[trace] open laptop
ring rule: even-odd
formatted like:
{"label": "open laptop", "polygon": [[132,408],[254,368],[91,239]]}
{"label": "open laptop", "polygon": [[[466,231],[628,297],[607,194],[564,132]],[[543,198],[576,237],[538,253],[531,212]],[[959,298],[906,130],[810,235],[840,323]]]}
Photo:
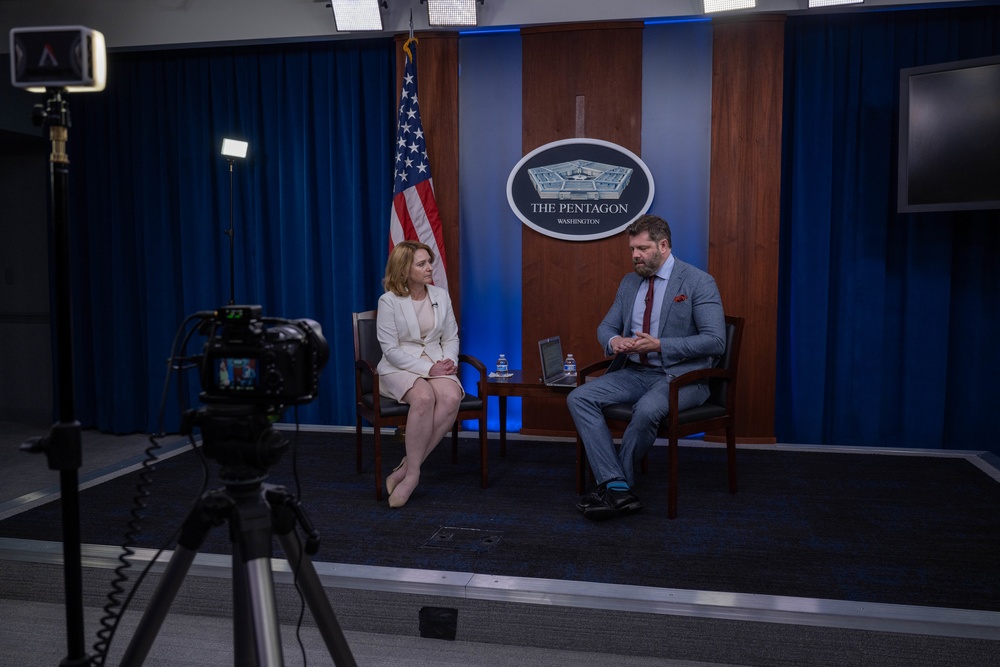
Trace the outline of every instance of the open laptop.
{"label": "open laptop", "polygon": [[538,345],[541,359],[542,379],[546,386],[563,386],[574,387],[577,383],[577,376],[567,374],[564,370],[564,358],[560,336],[555,336],[538,341]]}

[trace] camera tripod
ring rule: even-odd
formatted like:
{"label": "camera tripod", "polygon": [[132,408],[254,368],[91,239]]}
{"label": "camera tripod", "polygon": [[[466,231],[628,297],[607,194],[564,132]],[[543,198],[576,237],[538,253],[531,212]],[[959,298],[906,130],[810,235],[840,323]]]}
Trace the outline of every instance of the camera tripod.
{"label": "camera tripod", "polygon": [[[285,440],[268,426],[241,423],[243,419],[211,416],[220,412],[218,405],[213,407],[202,429],[207,455],[228,456],[236,464],[223,467],[224,488],[205,493],[183,522],[177,546],[122,658],[121,665],[127,667],[143,663],[196,555],[212,527],[228,522],[232,547],[234,665],[239,666],[278,667],[284,664],[270,561],[273,536],[278,538],[302,595],[312,614],[335,665],[353,667],[355,661],[310,558],[318,549],[319,539],[297,499],[283,487],[264,483],[267,465],[278,458],[285,445]],[[258,437],[210,443],[220,431],[231,434],[235,425],[248,428]],[[264,460],[248,464],[238,452],[248,453],[256,444],[255,454]],[[295,531],[297,521],[308,535],[304,548]],[[206,413],[199,411],[194,419]]]}

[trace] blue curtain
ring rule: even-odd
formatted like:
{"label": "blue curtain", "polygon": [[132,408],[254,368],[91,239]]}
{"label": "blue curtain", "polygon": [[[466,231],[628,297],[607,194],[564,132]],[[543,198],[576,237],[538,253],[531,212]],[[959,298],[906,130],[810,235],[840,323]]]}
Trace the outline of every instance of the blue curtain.
{"label": "blue curtain", "polygon": [[[230,170],[220,151],[223,137],[244,139],[251,145],[247,159],[234,161],[232,183],[236,304],[262,304],[264,316],[314,319],[321,324],[332,354],[321,376],[320,397],[299,410],[299,419],[313,423],[353,424],[353,342],[351,312],[375,307],[388,244],[388,215],[391,191],[395,59],[391,39],[259,47],[111,54],[107,89],[103,94],[70,96],[71,224],[73,294],[74,378],[77,418],[85,425],[113,432],[155,431],[172,340],[185,315],[226,305],[230,299]],[[187,372],[183,400],[171,386],[164,416],[166,430],[176,430],[181,405],[201,387],[196,372]],[[198,354],[205,339],[196,335],[186,352]]]}
{"label": "blue curtain", "polygon": [[1000,333],[1000,211],[897,215],[896,211],[896,167],[899,72],[900,68],[1000,54],[1000,19],[995,6],[986,7],[788,17],[786,32],[785,103],[776,432],[779,441],[832,444],[997,450],[994,416],[1000,407],[994,379],[1000,374],[997,340]]}

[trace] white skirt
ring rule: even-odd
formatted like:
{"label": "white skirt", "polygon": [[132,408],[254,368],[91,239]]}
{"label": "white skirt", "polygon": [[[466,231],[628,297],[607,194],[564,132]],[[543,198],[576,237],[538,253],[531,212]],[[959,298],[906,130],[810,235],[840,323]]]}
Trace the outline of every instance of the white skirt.
{"label": "white skirt", "polygon": [[456,382],[462,390],[462,395],[464,399],[465,393],[458,375],[434,376],[424,376],[407,370],[401,370],[379,375],[379,387],[381,395],[399,402],[404,403],[403,397],[419,378],[430,380],[450,380]]}

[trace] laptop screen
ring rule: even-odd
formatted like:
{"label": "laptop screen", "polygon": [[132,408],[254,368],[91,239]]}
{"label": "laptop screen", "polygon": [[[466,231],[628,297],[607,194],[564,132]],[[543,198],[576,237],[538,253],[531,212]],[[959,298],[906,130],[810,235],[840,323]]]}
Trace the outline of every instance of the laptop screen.
{"label": "laptop screen", "polygon": [[543,380],[547,381],[559,375],[564,371],[561,342],[560,337],[556,336],[539,341],[539,348],[541,357]]}

